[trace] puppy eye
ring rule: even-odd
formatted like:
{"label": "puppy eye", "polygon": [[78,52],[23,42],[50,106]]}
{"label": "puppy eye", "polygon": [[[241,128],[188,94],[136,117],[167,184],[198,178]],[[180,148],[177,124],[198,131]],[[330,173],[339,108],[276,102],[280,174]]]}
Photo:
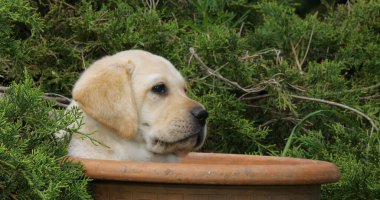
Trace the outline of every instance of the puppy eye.
{"label": "puppy eye", "polygon": [[184,88],[184,91],[187,95],[188,91],[187,88]]}
{"label": "puppy eye", "polygon": [[152,87],[152,92],[153,92],[160,95],[166,95],[168,91],[167,92],[167,87],[164,85],[166,84],[160,83]]}

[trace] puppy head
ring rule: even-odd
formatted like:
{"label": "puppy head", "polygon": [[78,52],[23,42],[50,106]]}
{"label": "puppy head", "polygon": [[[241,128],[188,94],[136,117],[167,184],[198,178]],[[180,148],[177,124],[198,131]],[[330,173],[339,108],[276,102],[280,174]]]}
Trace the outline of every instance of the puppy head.
{"label": "puppy head", "polygon": [[190,151],[201,147],[204,142],[206,135],[206,129],[205,122],[208,114],[202,105],[186,96],[186,84],[183,78],[180,74],[170,62],[163,58],[144,51],[136,50],[131,50],[118,53],[110,57],[106,57],[96,62],[85,71],[75,85],[73,92],[73,97],[77,101],[80,108],[88,115],[103,125],[112,129],[121,136],[127,139],[134,140],[137,134],[144,139],[146,147],[149,151],[160,154],[172,153],[185,154]]}

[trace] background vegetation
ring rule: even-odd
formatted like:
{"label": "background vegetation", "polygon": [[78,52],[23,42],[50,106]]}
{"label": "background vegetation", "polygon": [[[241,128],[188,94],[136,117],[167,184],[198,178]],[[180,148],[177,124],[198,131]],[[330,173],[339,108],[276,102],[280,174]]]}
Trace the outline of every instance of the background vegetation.
{"label": "background vegetation", "polygon": [[[99,0],[0,0],[0,84],[8,85],[13,81],[24,80],[22,71],[26,68],[35,82],[46,92],[53,92],[69,96],[71,88],[81,72],[92,62],[102,56],[129,49],[142,49],[167,57],[187,78],[191,88],[190,95],[202,102],[210,111],[209,136],[204,151],[300,157],[330,161],[338,165],[342,173],[341,181],[323,187],[323,199],[379,199],[380,195],[380,131],[380,0],[334,1],[324,1],[224,0],[169,0],[165,1],[143,0],[122,1],[116,0],[103,1]],[[8,137],[6,131],[0,127],[1,138]],[[5,151],[0,151],[0,160],[12,159],[3,155]],[[1,176],[0,189],[7,185]],[[0,149],[7,145],[0,139]],[[16,129],[15,134],[21,133]]]}

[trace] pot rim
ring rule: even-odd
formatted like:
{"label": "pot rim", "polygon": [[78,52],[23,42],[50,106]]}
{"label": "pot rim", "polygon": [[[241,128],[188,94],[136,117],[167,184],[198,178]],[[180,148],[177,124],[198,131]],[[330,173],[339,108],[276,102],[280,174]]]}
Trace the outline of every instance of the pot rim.
{"label": "pot rim", "polygon": [[162,183],[189,184],[235,185],[298,185],[321,184],[337,182],[340,177],[340,172],[337,166],[331,162],[296,158],[232,154],[210,153],[190,153],[181,159],[180,163],[164,163],[138,162],[107,160],[88,159],[71,157],[70,160],[75,161],[79,161],[84,167],[86,175],[90,178],[98,180],[105,180],[139,182]]}

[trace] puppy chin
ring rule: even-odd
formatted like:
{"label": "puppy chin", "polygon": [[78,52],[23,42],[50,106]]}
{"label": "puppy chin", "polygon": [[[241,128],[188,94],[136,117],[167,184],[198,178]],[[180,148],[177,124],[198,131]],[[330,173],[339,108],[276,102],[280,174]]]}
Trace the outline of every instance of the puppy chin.
{"label": "puppy chin", "polygon": [[167,143],[163,141],[158,141],[157,139],[153,139],[153,140],[147,142],[147,144],[146,148],[150,151],[156,154],[168,154],[185,155],[189,152],[193,150],[197,142],[197,138],[190,138],[184,145],[184,142],[174,143]]}

